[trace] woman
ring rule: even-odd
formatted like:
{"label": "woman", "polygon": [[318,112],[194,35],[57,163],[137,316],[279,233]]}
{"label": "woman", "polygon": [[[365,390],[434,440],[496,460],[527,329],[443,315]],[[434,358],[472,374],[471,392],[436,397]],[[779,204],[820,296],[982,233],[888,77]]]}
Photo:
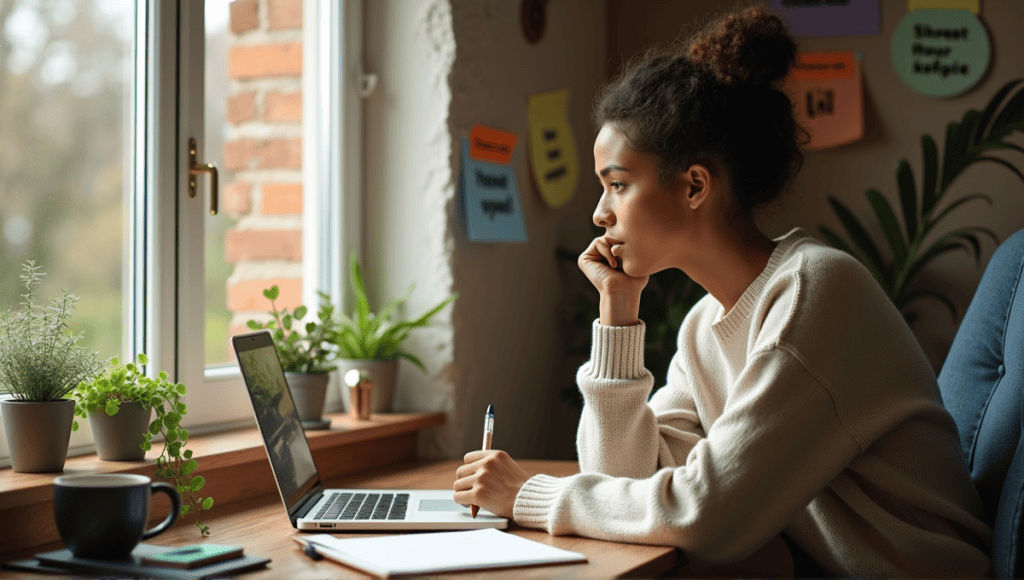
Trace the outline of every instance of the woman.
{"label": "woman", "polygon": [[[456,474],[455,501],[480,506],[525,526],[608,540],[678,546],[689,561],[711,565],[731,564],[781,546],[791,551],[797,572],[864,577],[983,577],[989,573],[988,544],[991,531],[980,519],[980,501],[964,465],[955,424],[941,403],[934,373],[901,316],[865,268],[850,256],[819,244],[799,228],[770,240],[756,226],[752,211],[773,200],[789,184],[802,163],[800,129],[793,120],[791,101],[777,87],[795,60],[796,46],[782,22],[760,5],[723,16],[693,37],[685,54],[650,55],[605,89],[596,106],[595,170],[603,186],[593,221],[606,230],[579,257],[579,266],[600,292],[600,318],[593,323],[592,358],[578,370],[577,380],[585,401],[577,437],[581,473],[570,477],[530,476],[502,451],[471,451]],[[665,386],[648,399],[654,380],[642,363],[645,324],[637,318],[640,295],[651,273],[678,267],[709,292],[684,319]]]}

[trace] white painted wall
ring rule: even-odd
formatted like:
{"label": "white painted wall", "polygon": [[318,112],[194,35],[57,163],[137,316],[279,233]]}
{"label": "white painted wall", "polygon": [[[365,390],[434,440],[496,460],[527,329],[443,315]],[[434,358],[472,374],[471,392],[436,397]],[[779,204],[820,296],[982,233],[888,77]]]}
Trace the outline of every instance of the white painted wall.
{"label": "white painted wall", "polygon": [[[520,31],[520,2],[511,0],[375,0],[367,2],[366,69],[380,75],[379,89],[366,101],[365,150],[365,268],[371,299],[378,308],[382,298],[398,296],[414,281],[417,285],[404,313],[415,317],[457,290],[461,296],[454,306],[440,313],[431,329],[413,334],[406,345],[429,367],[426,375],[405,361],[400,371],[397,410],[440,410],[448,413],[447,424],[422,436],[421,453],[435,457],[457,457],[480,446],[483,410],[492,403],[497,411],[495,445],[518,457],[572,457],[577,416],[571,406],[561,401],[561,389],[574,383],[576,361],[564,355],[571,336],[564,319],[569,296],[564,267],[555,257],[556,246],[581,252],[589,241],[591,216],[598,188],[592,173],[593,129],[588,119],[595,90],[605,81],[606,0],[559,0],[548,3],[548,25],[542,41],[530,46]],[[477,123],[517,132],[519,139],[513,159],[529,241],[524,244],[475,244],[466,240],[457,195],[459,160],[458,141]],[[570,120],[577,142],[581,176],[575,197],[559,209],[547,208],[531,185],[526,154],[526,103],[529,94],[565,88],[570,89]]]}

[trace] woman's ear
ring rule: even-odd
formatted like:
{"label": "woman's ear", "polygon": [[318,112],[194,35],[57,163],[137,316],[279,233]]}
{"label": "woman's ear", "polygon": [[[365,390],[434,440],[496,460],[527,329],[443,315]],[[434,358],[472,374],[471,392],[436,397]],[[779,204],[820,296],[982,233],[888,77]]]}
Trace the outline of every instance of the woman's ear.
{"label": "woman's ear", "polygon": [[696,209],[705,203],[709,197],[712,183],[712,178],[711,174],[705,166],[698,164],[693,164],[684,172],[680,173],[678,177],[682,186],[682,190],[685,194],[685,201],[691,209]]}

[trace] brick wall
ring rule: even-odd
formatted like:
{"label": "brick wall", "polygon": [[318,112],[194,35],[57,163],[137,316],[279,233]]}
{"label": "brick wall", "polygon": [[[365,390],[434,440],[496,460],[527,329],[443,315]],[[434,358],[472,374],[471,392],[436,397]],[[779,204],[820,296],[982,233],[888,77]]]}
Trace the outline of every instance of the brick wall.
{"label": "brick wall", "polygon": [[246,331],[245,322],[251,318],[260,318],[269,308],[269,302],[261,295],[264,289],[276,284],[280,287],[279,307],[293,308],[301,303],[302,217],[303,192],[302,179],[302,0],[234,0],[230,6],[230,41],[228,57],[230,92],[226,102],[227,136],[224,147],[224,165],[228,179],[223,185],[222,210],[239,221],[226,235],[225,257],[235,267],[227,283],[227,304],[233,315],[230,334]]}

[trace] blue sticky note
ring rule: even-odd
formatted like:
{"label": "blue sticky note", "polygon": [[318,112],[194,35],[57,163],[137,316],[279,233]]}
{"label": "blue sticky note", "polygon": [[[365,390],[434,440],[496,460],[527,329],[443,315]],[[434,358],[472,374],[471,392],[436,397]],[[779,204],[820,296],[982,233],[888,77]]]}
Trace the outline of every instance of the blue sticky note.
{"label": "blue sticky note", "polygon": [[461,139],[461,174],[460,179],[469,240],[476,242],[525,242],[527,239],[518,190],[515,179],[514,164],[498,164],[473,159],[469,154],[469,140]]}

